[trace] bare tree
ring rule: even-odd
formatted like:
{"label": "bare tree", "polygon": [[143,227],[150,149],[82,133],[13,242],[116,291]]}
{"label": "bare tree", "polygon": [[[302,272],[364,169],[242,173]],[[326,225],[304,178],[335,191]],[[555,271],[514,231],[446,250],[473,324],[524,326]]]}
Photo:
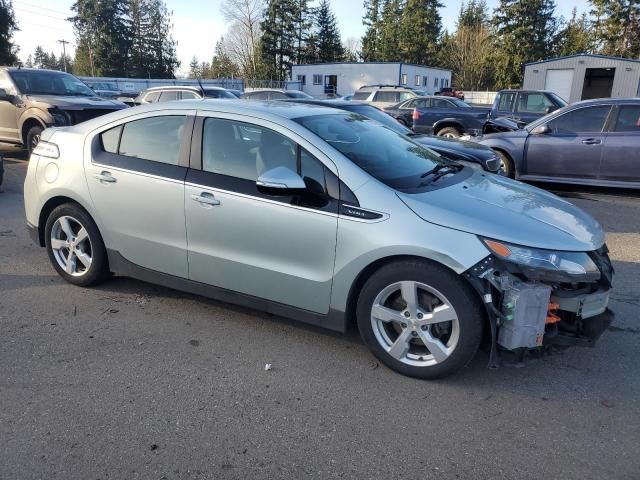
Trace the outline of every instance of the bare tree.
{"label": "bare tree", "polygon": [[264,0],[224,0],[221,9],[222,14],[230,24],[229,29],[221,46],[226,54],[240,67],[245,78],[255,78],[258,64],[259,44],[261,33],[260,24],[265,6]]}
{"label": "bare tree", "polygon": [[480,90],[486,87],[491,78],[491,71],[489,59],[492,52],[492,46],[490,32],[485,26],[476,27],[460,25],[454,35],[449,38],[444,47],[446,54],[446,63],[455,73],[455,81],[458,88],[469,90]]}
{"label": "bare tree", "polygon": [[362,43],[360,38],[356,37],[348,37],[344,42],[345,57],[347,61],[353,62],[360,61],[362,57]]}

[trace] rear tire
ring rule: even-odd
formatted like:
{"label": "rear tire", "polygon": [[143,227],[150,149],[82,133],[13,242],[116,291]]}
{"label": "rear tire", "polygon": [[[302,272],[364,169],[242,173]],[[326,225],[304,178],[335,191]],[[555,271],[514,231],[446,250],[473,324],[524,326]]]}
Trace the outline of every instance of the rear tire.
{"label": "rear tire", "polygon": [[498,150],[494,150],[500,158],[501,164],[497,173],[498,175],[505,176],[514,180],[515,176],[515,169],[514,164],[511,158],[507,154],[503,152]]}
{"label": "rear tire", "polygon": [[485,320],[483,309],[476,292],[456,274],[445,267],[430,261],[418,260],[407,260],[392,263],[382,267],[367,280],[359,295],[356,312],[358,326],[362,338],[374,355],[388,367],[404,375],[425,379],[433,379],[447,376],[462,368],[474,357],[480,344]]}
{"label": "rear tire", "polygon": [[107,255],[103,240],[95,223],[87,212],[76,204],[66,203],[55,208],[47,219],[44,232],[46,248],[51,262],[60,276],[68,282],[83,287],[99,284],[108,278],[110,274],[108,267]]}
{"label": "rear tire", "polygon": [[41,126],[37,125],[30,128],[27,133],[26,140],[26,146],[30,155],[32,153],[34,148],[36,147],[40,140],[41,135],[44,129]]}
{"label": "rear tire", "polygon": [[462,134],[457,128],[453,127],[445,127],[438,131],[436,135],[440,137],[451,138],[458,138],[462,136]]}

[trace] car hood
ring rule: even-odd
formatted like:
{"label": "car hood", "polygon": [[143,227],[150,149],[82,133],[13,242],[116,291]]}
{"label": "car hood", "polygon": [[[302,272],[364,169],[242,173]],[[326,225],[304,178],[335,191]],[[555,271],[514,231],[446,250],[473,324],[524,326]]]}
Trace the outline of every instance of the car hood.
{"label": "car hood", "polygon": [[473,142],[427,135],[414,135],[409,138],[414,141],[429,148],[432,148],[442,152],[447,152],[456,153],[473,156],[483,160],[491,159],[495,157],[495,152],[489,147]]}
{"label": "car hood", "polygon": [[84,96],[47,95],[28,95],[28,101],[46,104],[57,107],[64,110],[98,109],[102,108],[112,110],[126,108],[126,105],[119,101],[97,96],[88,97]]}
{"label": "car hood", "polygon": [[573,204],[543,190],[500,176],[476,171],[470,178],[454,185],[418,194],[398,193],[399,198],[423,220],[443,226],[511,243],[538,248],[569,251],[594,251],[604,244],[604,232],[598,222]]}

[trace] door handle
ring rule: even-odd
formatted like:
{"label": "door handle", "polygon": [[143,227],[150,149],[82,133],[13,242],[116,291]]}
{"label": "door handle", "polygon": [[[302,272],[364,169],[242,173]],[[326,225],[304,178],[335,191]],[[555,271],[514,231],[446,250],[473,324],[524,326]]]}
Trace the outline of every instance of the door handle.
{"label": "door handle", "polygon": [[200,195],[191,195],[192,200],[196,201],[202,205],[216,206],[221,204],[220,200],[215,199],[214,195],[203,191]]}
{"label": "door handle", "polygon": [[116,183],[117,179],[110,174],[110,172],[106,171],[102,171],[101,173],[93,175],[95,176],[93,177],[97,179],[101,182],[108,183]]}
{"label": "door handle", "polygon": [[596,145],[601,144],[601,140],[599,139],[592,138],[590,139],[586,139],[582,141],[583,144],[588,145]]}

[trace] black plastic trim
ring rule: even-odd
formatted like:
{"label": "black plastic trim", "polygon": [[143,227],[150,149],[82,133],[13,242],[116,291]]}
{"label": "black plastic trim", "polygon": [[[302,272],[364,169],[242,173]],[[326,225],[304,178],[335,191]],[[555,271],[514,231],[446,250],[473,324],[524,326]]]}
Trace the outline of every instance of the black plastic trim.
{"label": "black plastic trim", "polygon": [[27,227],[30,237],[33,242],[34,243],[39,246],[44,246],[41,241],[39,232],[39,228],[28,223],[27,222]]}
{"label": "black plastic trim", "polygon": [[321,314],[237,292],[152,270],[135,264],[127,260],[117,251],[107,249],[110,270],[115,273],[143,281],[225,302],[243,306],[268,313],[297,320],[312,325],[343,333],[347,330],[346,313],[332,309],[327,314]]}

